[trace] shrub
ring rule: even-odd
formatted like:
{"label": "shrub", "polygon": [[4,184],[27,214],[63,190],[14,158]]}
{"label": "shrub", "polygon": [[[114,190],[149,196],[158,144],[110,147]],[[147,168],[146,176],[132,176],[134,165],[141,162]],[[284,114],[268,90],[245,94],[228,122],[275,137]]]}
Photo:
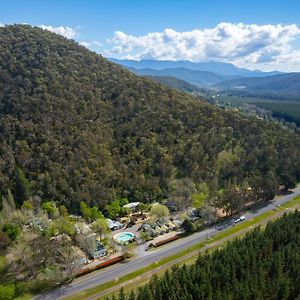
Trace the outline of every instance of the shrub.
{"label": "shrub", "polygon": [[9,300],[14,298],[15,292],[15,288],[14,284],[11,284],[7,285],[0,285],[0,300]]}
{"label": "shrub", "polygon": [[17,238],[21,231],[19,227],[20,226],[9,224],[5,224],[3,227],[2,231],[13,241]]}
{"label": "shrub", "polygon": [[47,212],[50,217],[52,217],[56,214],[57,210],[54,203],[52,201],[48,201],[42,204],[42,209],[46,212]]}

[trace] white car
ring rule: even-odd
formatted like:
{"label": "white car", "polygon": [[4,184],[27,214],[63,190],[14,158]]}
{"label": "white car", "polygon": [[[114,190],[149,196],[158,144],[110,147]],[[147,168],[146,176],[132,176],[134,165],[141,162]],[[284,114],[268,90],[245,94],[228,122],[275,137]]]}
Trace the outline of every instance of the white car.
{"label": "white car", "polygon": [[245,220],[245,216],[242,216],[240,217],[234,221],[234,223],[238,223]]}

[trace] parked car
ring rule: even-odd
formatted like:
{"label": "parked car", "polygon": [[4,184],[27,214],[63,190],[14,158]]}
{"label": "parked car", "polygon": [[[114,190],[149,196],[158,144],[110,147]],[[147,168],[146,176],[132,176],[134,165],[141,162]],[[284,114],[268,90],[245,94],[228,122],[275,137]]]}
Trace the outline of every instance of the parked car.
{"label": "parked car", "polygon": [[240,216],[238,219],[234,220],[234,223],[238,223],[245,220],[245,216]]}

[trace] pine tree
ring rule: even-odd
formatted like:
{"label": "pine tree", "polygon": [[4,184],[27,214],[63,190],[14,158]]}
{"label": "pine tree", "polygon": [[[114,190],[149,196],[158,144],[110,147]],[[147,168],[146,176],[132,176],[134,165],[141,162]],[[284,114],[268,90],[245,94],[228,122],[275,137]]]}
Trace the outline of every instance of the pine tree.
{"label": "pine tree", "polygon": [[122,287],[119,292],[118,300],[126,300],[126,296],[124,290],[124,288]]}
{"label": "pine tree", "polygon": [[128,298],[128,300],[136,300],[136,298],[134,290],[131,290],[130,294]]}

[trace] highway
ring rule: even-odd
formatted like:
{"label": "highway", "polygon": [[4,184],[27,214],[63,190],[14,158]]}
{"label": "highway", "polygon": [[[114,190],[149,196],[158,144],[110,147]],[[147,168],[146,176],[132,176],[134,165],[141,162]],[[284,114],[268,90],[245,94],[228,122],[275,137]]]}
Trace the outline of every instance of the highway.
{"label": "highway", "polygon": [[[152,263],[172,255],[193,245],[202,241],[215,234],[232,226],[233,226],[233,221],[225,228],[221,230],[214,228],[210,228],[178,240],[152,251],[145,252],[142,244],[137,251],[138,255],[127,262],[114,265],[105,269],[99,270],[74,280],[69,284],[35,297],[33,299],[46,300],[58,299],[78,293],[87,289],[91,288],[109,281],[115,280],[120,277],[147,266]],[[300,194],[300,186],[294,190],[293,193],[283,196],[271,202],[267,205],[254,211],[248,212],[244,215],[246,220],[251,219],[265,212],[270,211],[283,204],[292,198]]]}

